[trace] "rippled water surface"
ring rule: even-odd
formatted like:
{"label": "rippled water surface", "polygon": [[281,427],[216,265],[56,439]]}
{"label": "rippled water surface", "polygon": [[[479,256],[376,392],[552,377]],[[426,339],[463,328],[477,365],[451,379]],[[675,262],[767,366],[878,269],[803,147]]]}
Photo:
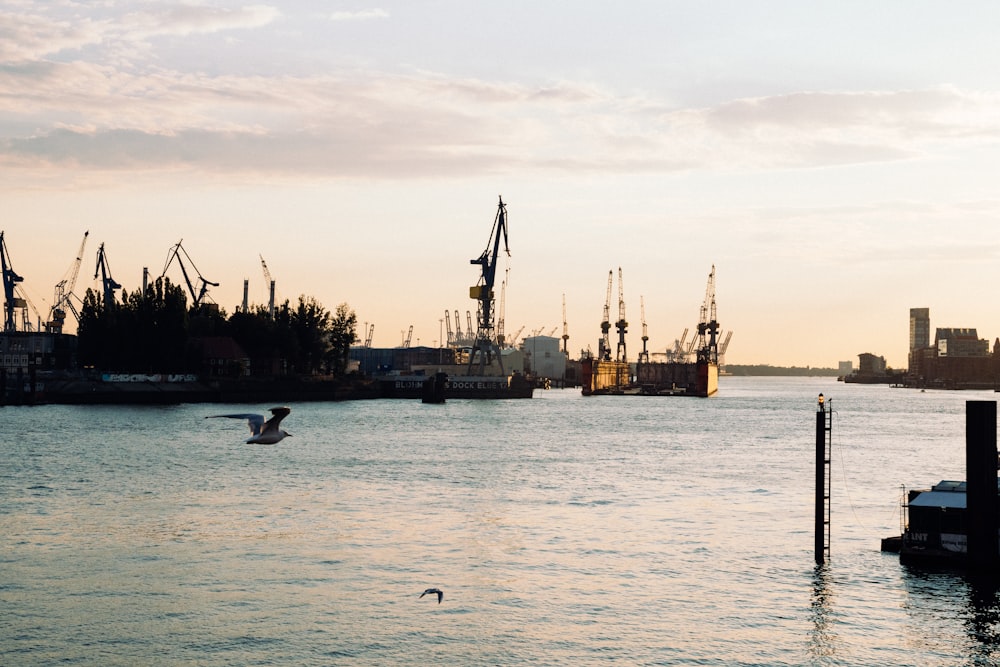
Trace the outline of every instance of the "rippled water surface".
{"label": "rippled water surface", "polygon": [[[715,398],[583,397],[575,390],[537,391],[532,401],[451,401],[442,406],[395,400],[295,405],[283,425],[295,435],[274,447],[244,445],[244,423],[203,417],[248,408],[228,405],[0,408],[7,431],[0,468],[0,663],[7,665],[416,665],[692,665],[986,665],[1000,661],[1000,609],[996,587],[952,573],[909,569],[878,549],[880,538],[899,533],[901,485],[923,487],[942,479],[964,479],[965,400],[994,400],[994,392],[927,392],[837,383],[831,379],[726,378]],[[820,391],[832,400],[834,415],[832,554],[820,569],[813,561],[814,405]],[[444,589],[444,601],[418,596],[428,586]]]}

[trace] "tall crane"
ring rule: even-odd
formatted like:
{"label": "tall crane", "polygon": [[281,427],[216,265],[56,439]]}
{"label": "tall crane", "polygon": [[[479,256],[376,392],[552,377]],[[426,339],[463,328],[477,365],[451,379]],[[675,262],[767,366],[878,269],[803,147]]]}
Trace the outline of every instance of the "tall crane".
{"label": "tall crane", "polygon": [[0,230],[0,268],[2,268],[2,275],[4,287],[5,306],[4,313],[4,331],[11,332],[16,331],[16,323],[15,310],[27,308],[27,300],[15,296],[15,287],[24,279],[13,270],[9,255],[4,239],[4,232]]}
{"label": "tall crane", "polygon": [[263,271],[265,282],[269,287],[268,315],[272,319],[274,318],[275,304],[275,282],[272,277],[264,259],[262,255],[259,254]]}
{"label": "tall crane", "polygon": [[97,256],[94,278],[96,280],[99,274],[101,276],[104,307],[109,308],[114,307],[116,302],[115,297],[115,290],[121,288],[121,285],[115,281],[111,275],[110,268],[104,248],[103,242],[99,248]]}
{"label": "tall crane", "polygon": [[[163,278],[175,258],[180,267],[187,286],[192,298],[192,304],[193,308],[197,308],[201,306],[207,295],[208,286],[218,287],[219,283],[206,280],[200,273],[190,258],[186,250],[183,248],[181,239],[168,253],[168,257],[160,277]],[[196,274],[200,284],[199,290],[196,291],[181,256],[181,252]]]}
{"label": "tall crane", "polygon": [[403,343],[402,348],[409,348],[411,343],[412,336],[413,330],[413,325],[410,325],[409,328],[408,333]]}
{"label": "tall crane", "polygon": [[486,366],[492,363],[494,353],[504,375],[502,360],[496,338],[493,308],[495,297],[493,290],[501,235],[504,241],[504,249],[508,257],[510,256],[507,234],[506,207],[500,196],[497,211],[490,239],[485,250],[478,258],[470,260],[470,264],[480,265],[482,274],[476,286],[470,287],[470,298],[477,300],[477,324],[476,335],[470,355],[467,375],[472,375],[473,365],[478,355],[480,376],[484,373]]}
{"label": "tall crane", "polygon": [[639,362],[644,363],[649,363],[649,357],[647,348],[648,336],[647,326],[644,309],[644,299],[642,295],[640,297],[640,306],[641,318],[642,334],[641,338],[643,345],[642,350],[639,356]]}
{"label": "tall crane", "polygon": [[78,277],[89,232],[85,231],[84,235],[75,259],[65,277],[56,284],[54,296],[46,328],[47,332],[61,335],[66,318],[67,310],[71,312],[79,323],[80,314],[72,300],[74,287]]}
{"label": "tall crane", "polygon": [[566,310],[566,302],[565,295],[563,293],[562,298],[563,333],[562,335],[563,347],[563,354],[568,357],[567,345],[569,337],[568,332],[568,326]]}
{"label": "tall crane", "polygon": [[611,325],[610,322],[610,303],[613,280],[613,271],[609,270],[606,298],[603,311],[603,319],[601,323],[602,337],[599,343],[599,352],[598,359],[606,361],[610,361],[610,339],[609,334]]}
{"label": "tall crane", "polygon": [[697,360],[701,362],[718,363],[717,335],[719,328],[716,315],[715,288],[715,268],[713,264],[708,278],[705,297],[704,301],[700,309],[700,315],[697,333]]}
{"label": "tall crane", "polygon": [[619,318],[616,324],[616,329],[619,335],[616,354],[616,360],[620,362],[626,362],[627,360],[625,336],[628,324],[625,315],[625,303],[623,293],[623,287],[622,270],[619,266]]}
{"label": "tall crane", "polygon": [[368,329],[366,338],[364,342],[364,348],[371,348],[374,331],[375,325],[372,323]]}
{"label": "tall crane", "polygon": [[447,309],[445,309],[445,315],[447,342],[447,346],[451,347],[451,346],[455,345],[455,335],[452,327],[451,320],[450,311]]}

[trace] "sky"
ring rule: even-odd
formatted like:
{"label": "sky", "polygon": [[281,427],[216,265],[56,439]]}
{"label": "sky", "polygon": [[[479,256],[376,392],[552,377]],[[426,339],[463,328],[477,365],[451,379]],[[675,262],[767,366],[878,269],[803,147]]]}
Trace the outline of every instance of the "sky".
{"label": "sky", "polygon": [[615,276],[610,311],[617,320],[620,268],[631,358],[639,351],[645,321],[650,352],[664,351],[697,323],[713,265],[719,326],[732,334],[727,363],[831,367],[867,351],[906,368],[910,307],[929,307],[933,327],[974,327],[991,342],[1000,335],[1000,315],[989,290],[1000,281],[1000,188],[995,181],[1000,148],[1000,4],[992,2],[718,1],[551,2],[370,1],[195,2],[0,0],[0,229],[22,289],[44,320],[58,282],[71,274],[85,232],[89,232],[75,294],[94,286],[97,249],[103,242],[113,277],[130,293],[141,286],[143,271],[184,281],[176,263],[166,267],[169,251],[181,242],[195,273],[214,283],[208,297],[231,313],[241,304],[247,278],[251,303],[267,303],[264,259],[281,301],[314,298],[331,311],[346,302],[380,348],[401,345],[412,325],[411,345],[438,346],[445,335],[444,311],[476,314],[468,289],[479,279],[478,258],[489,242],[499,196],[507,205],[510,256],[500,257],[506,333],[563,335],[565,306],[569,353],[597,349],[610,272]]}

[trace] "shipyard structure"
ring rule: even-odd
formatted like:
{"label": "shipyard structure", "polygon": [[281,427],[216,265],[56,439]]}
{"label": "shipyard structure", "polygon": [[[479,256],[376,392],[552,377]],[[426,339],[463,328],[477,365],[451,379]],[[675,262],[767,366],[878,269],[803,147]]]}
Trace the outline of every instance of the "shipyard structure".
{"label": "shipyard structure", "polygon": [[673,348],[661,354],[650,354],[647,348],[648,339],[643,303],[642,308],[642,335],[643,347],[633,365],[628,359],[625,338],[628,324],[625,314],[625,305],[621,268],[618,272],[618,318],[614,325],[619,336],[612,358],[610,309],[614,273],[609,271],[608,286],[597,356],[583,359],[581,366],[581,385],[583,395],[603,395],[690,396],[707,397],[717,393],[720,357],[725,351],[732,333],[730,331],[720,346],[720,328],[717,320],[715,294],[715,266],[710,273],[695,336],[686,344],[688,329],[675,343]]}
{"label": "shipyard structure", "polygon": [[869,353],[859,354],[859,369],[842,377],[845,382],[867,384],[891,384],[904,387],[946,389],[997,389],[1000,385],[1000,339],[989,340],[981,337],[975,327],[942,327],[932,328],[929,308],[911,308],[909,312],[909,348],[907,369],[894,369],[888,366],[884,357]]}

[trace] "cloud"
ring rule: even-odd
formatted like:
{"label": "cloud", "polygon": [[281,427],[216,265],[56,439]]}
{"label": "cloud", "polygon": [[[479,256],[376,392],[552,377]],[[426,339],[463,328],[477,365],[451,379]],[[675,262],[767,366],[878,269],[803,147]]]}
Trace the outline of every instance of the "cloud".
{"label": "cloud", "polygon": [[120,26],[124,34],[132,38],[142,38],[157,35],[182,35],[212,33],[228,30],[257,28],[269,24],[280,16],[280,11],[276,8],[264,5],[251,5],[234,8],[213,7],[190,4],[166,4],[154,5],[140,11],[127,14],[121,19]]}
{"label": "cloud", "polygon": [[109,12],[104,18],[92,18],[69,14],[56,16],[60,4],[27,3],[22,12],[0,12],[0,63],[19,63],[49,57],[90,47],[99,48],[105,53],[126,53],[144,40],[157,36],[181,36],[258,28],[270,24],[281,16],[279,9],[265,5],[249,5],[232,8],[213,7],[194,4],[172,4],[160,3],[144,4],[141,9],[116,16]]}
{"label": "cloud", "polygon": [[66,50],[78,49],[91,44],[99,43],[108,24],[104,22],[87,19],[58,21],[49,19],[41,15],[4,12],[0,12],[0,63],[20,63],[39,59]]}
{"label": "cloud", "polygon": [[[185,70],[160,61],[147,40],[156,35],[177,37],[265,27],[282,17],[277,8],[259,3],[230,8],[188,4],[142,3],[115,17],[118,5],[108,5],[88,19],[48,17],[48,4],[27,3],[25,12],[0,14],[0,165],[8,169],[78,167],[105,170],[193,169],[220,174],[255,172],[286,176],[401,178],[490,173],[502,168],[549,173],[667,173],[686,171],[795,169],[914,160],[970,142],[1000,140],[1000,97],[949,88],[895,91],[803,92],[730,100],[710,108],[679,108],[651,93],[623,95],[594,83],[573,81],[527,82],[448,76],[439,72],[336,71],[317,75],[246,75]],[[382,9],[333,14],[333,20],[389,17]]]}
{"label": "cloud", "polygon": [[353,12],[343,11],[339,11],[332,13],[329,17],[331,21],[344,21],[365,20],[389,18],[389,13],[381,8],[376,8]]}

